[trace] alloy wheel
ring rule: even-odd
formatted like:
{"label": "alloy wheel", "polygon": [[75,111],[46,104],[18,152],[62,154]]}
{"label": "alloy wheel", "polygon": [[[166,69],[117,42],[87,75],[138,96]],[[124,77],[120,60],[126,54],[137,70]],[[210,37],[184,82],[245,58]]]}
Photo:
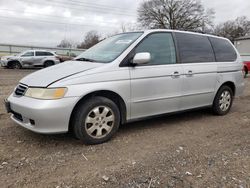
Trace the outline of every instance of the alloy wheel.
{"label": "alloy wheel", "polygon": [[98,138],[99,139],[104,137],[111,132],[112,129],[114,125],[115,118],[114,113],[109,107],[105,106],[98,106],[94,108],[93,108],[88,114],[85,120],[85,128],[88,135],[94,138]]}
{"label": "alloy wheel", "polygon": [[219,102],[219,106],[221,110],[225,112],[226,111],[228,110],[231,104],[231,95],[229,91],[225,90],[226,91],[223,91],[220,97]]}

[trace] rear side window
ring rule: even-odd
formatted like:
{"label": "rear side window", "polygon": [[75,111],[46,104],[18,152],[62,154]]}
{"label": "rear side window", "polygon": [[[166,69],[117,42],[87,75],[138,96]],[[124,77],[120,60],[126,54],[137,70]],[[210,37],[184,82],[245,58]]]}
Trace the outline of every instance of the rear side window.
{"label": "rear side window", "polygon": [[175,33],[181,63],[191,63],[210,62],[215,62],[215,59],[213,50],[210,42],[207,36],[197,35],[193,34],[181,33]]}
{"label": "rear side window", "polygon": [[237,55],[233,47],[230,43],[230,42],[224,39],[217,38],[211,37],[209,37],[210,40],[215,52],[216,60],[219,62],[228,62],[235,61],[237,57]]}
{"label": "rear side window", "polygon": [[36,51],[36,56],[53,56],[53,54],[49,52],[40,51]]}
{"label": "rear side window", "polygon": [[53,56],[53,54],[49,52],[45,52],[46,54],[46,56]]}
{"label": "rear side window", "polygon": [[172,64],[176,63],[176,58],[174,42],[171,33],[153,33],[148,36],[136,47],[135,51],[136,53],[145,52],[149,52],[151,56],[151,59],[149,64],[146,65],[155,65]]}

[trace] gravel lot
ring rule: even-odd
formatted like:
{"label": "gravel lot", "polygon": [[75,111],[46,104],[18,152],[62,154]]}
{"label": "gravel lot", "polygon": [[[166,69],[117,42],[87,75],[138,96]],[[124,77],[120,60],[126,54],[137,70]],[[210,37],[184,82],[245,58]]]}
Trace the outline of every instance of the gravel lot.
{"label": "gravel lot", "polygon": [[[194,111],[128,124],[121,127],[118,133],[112,140],[104,144],[93,146],[85,146],[79,141],[67,134],[61,135],[39,135],[22,128],[11,121],[2,104],[0,104],[0,187],[108,187],[209,187],[229,187],[250,188],[250,78],[245,79],[247,87],[243,96],[235,99],[231,112],[227,115],[222,117],[212,115],[209,109]],[[8,96],[21,78],[36,70],[9,70],[0,68],[0,101]]]}

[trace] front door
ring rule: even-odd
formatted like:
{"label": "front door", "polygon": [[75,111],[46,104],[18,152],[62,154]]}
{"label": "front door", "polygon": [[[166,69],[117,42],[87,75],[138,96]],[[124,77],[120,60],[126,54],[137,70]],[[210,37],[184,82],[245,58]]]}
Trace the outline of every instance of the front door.
{"label": "front door", "polygon": [[154,33],[147,36],[135,49],[134,53],[145,52],[149,52],[151,55],[151,60],[148,64],[135,66],[136,67],[130,67],[131,85],[131,119],[139,118],[143,117],[171,112],[179,110],[179,106],[181,93],[182,79],[183,70],[181,64],[176,64],[176,55],[175,48],[173,40],[171,33],[163,32],[158,33]]}
{"label": "front door", "polygon": [[33,63],[34,59],[34,51],[29,51],[25,53],[20,57],[20,59],[22,66],[28,66],[33,65],[34,61]]}

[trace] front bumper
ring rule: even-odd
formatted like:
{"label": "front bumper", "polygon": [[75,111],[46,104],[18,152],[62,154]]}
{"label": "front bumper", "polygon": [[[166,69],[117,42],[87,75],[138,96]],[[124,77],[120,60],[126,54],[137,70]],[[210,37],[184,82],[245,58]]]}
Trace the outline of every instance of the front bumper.
{"label": "front bumper", "polygon": [[23,127],[28,129],[34,132],[46,134],[63,133],[68,131],[69,124],[71,113],[77,101],[77,97],[68,98],[64,98],[57,100],[40,100],[27,97],[23,96],[21,97],[17,97],[11,94],[7,100],[10,105],[10,110],[12,114],[11,117],[12,120]]}
{"label": "front bumper", "polygon": [[2,67],[7,67],[8,65],[8,61],[6,60],[0,60],[0,63]]}

